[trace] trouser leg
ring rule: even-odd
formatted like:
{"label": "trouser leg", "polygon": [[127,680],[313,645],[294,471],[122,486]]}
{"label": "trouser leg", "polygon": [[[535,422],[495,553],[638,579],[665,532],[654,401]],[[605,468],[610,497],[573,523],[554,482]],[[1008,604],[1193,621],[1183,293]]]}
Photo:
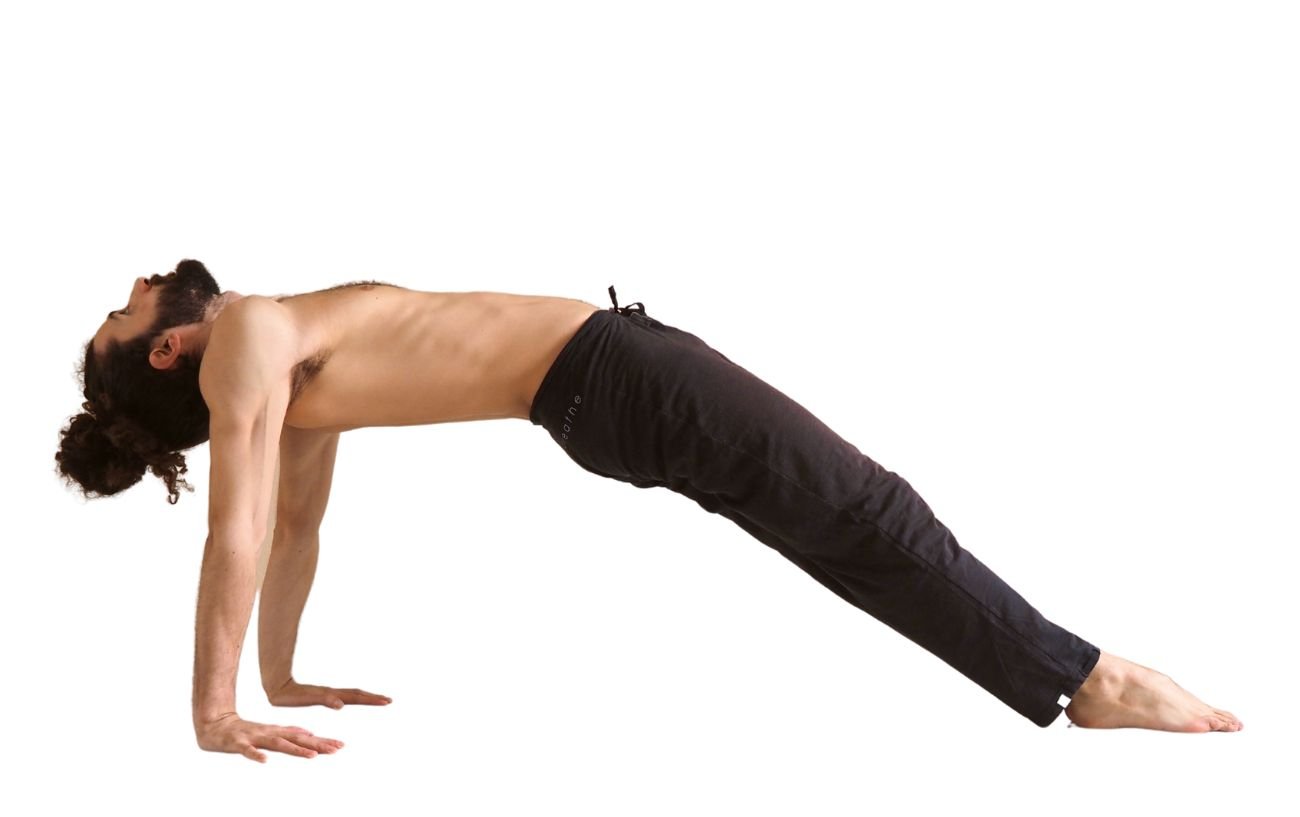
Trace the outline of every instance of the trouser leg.
{"label": "trouser leg", "polygon": [[[1100,656],[1096,648],[1042,616],[1032,605],[959,543],[905,479],[862,456],[856,469],[839,471],[840,480],[834,487],[772,469],[745,447],[718,441],[718,429],[710,429],[696,445],[697,466],[686,474],[665,481],[664,486],[725,517],[784,556],[824,586],[949,664],[1037,725],[1049,726],[1060,713],[1059,695],[1073,695]],[[796,463],[801,446],[796,440],[784,448],[763,448]]]}
{"label": "trouser leg", "polygon": [[[1059,695],[1073,695],[1100,657],[1098,648],[1045,618],[1018,593],[963,547],[906,480],[869,458],[793,400],[692,335],[639,313],[615,313],[598,319],[599,327],[563,374],[570,396],[564,439],[557,439],[575,461],[591,472],[644,487],[666,487],[723,516],[774,549],[833,592],[932,653],[1039,726],[1048,726],[1060,713]],[[558,413],[563,402],[550,392],[539,410]]]}

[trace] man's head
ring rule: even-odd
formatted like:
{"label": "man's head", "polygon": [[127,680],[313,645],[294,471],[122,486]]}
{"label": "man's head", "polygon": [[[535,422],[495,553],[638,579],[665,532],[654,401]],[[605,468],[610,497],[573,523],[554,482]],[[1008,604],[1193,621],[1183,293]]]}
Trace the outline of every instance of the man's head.
{"label": "man's head", "polygon": [[209,440],[209,413],[197,384],[202,348],[186,347],[193,328],[209,319],[208,311],[222,291],[201,262],[183,259],[172,273],[135,279],[125,308],[111,311],[86,346],[78,372],[83,383],[84,411],[71,419],[61,432],[61,446],[55,456],[58,473],[89,497],[113,495],[137,483],[149,468],[166,483],[172,505],[179,499],[179,487],[194,490],[179,476],[187,471],[182,451]]}

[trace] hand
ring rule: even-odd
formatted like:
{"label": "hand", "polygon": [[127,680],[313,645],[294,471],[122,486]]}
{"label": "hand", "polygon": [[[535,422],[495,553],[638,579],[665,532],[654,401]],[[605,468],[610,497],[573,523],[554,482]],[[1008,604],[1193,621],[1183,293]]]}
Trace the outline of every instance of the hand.
{"label": "hand", "polygon": [[301,684],[291,679],[276,690],[268,693],[268,699],[273,706],[299,706],[322,705],[340,710],[345,704],[386,705],[393,700],[389,697],[354,688],[345,689],[305,684]]}
{"label": "hand", "polygon": [[333,753],[344,745],[341,741],[314,736],[310,731],[297,727],[262,724],[243,720],[234,713],[228,713],[212,720],[196,723],[196,735],[199,746],[203,750],[241,754],[253,760],[265,763],[267,755],[257,749],[267,749],[308,758],[314,757],[320,752]]}

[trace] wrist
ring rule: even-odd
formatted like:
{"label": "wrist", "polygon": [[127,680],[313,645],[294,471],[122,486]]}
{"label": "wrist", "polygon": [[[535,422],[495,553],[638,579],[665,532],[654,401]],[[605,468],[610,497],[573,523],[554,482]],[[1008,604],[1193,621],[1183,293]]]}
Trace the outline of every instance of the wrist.
{"label": "wrist", "polygon": [[238,714],[232,709],[225,710],[212,710],[204,711],[196,710],[193,714],[193,721],[196,731],[200,731],[205,727],[220,721],[231,718],[238,719]]}
{"label": "wrist", "polygon": [[268,696],[280,691],[294,682],[291,674],[279,676],[271,676],[275,679],[271,681],[263,680],[263,689]]}

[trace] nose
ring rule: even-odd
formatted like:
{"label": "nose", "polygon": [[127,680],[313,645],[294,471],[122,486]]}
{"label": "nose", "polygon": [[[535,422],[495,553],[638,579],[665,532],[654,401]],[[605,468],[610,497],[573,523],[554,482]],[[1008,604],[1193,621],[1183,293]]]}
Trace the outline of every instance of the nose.
{"label": "nose", "polygon": [[131,295],[128,299],[128,306],[136,295],[148,290],[149,286],[148,279],[144,277],[137,277],[133,283]]}

